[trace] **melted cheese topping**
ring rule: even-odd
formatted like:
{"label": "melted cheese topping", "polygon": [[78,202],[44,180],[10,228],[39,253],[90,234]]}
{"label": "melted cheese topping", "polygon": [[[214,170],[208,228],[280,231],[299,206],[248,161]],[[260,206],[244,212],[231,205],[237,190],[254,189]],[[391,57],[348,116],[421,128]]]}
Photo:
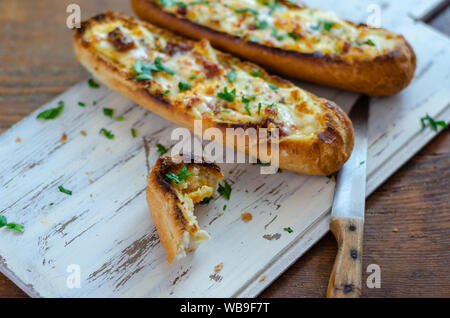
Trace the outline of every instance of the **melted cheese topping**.
{"label": "melted cheese topping", "polygon": [[[280,128],[280,138],[309,138],[324,129],[325,121],[321,113],[322,105],[311,94],[289,83],[277,86],[263,77],[264,71],[259,68],[250,69],[231,59],[220,59],[220,57],[207,41],[195,42],[181,42],[163,32],[153,32],[146,25],[135,23],[128,23],[120,18],[106,21],[95,23],[84,32],[83,41],[99,54],[125,72],[132,78],[136,78],[137,74],[133,65],[137,61],[153,63],[157,58],[168,71],[152,71],[152,79],[145,80],[149,92],[166,100],[179,111],[188,113],[195,119],[210,119],[217,123],[246,123],[268,128]],[[124,51],[119,50],[108,38],[108,33],[118,29],[129,40],[134,41],[134,46]],[[182,44],[190,46],[190,49],[176,49]]]}
{"label": "melted cheese topping", "polygon": [[162,0],[155,0],[164,10],[202,25],[256,42],[267,45],[289,50],[294,50],[305,53],[309,53],[318,51],[327,54],[341,55],[347,59],[364,56],[374,57],[389,52],[398,44],[401,37],[382,29],[371,29],[361,26],[357,26],[340,18],[332,12],[319,9],[313,9],[300,5],[296,5],[294,1],[256,0],[215,0],[209,1],[187,0],[182,1]]}

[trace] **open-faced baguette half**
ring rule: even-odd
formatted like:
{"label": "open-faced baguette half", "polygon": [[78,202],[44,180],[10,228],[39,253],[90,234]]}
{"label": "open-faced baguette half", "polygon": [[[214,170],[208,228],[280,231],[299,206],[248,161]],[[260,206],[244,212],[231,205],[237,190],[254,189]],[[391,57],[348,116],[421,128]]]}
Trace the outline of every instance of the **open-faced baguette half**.
{"label": "open-faced baguette half", "polygon": [[[278,129],[280,138],[276,142],[279,148],[279,167],[306,174],[327,175],[339,169],[349,157],[353,148],[353,127],[348,117],[335,103],[318,97],[276,76],[271,76],[257,66],[213,49],[206,40],[197,42],[180,37],[147,23],[107,11],[84,22],[74,35],[75,54],[82,64],[101,81],[146,108],[166,118],[194,131],[194,120],[201,120],[203,130],[214,127],[223,132],[223,140],[216,140],[226,145],[226,128],[252,128],[256,131],[265,132],[260,128]],[[245,144],[236,143],[235,149],[249,154],[249,144],[247,139]],[[259,151],[258,158],[266,163],[270,159]],[[274,139],[269,135],[269,144]]]}
{"label": "open-faced baguette half", "polygon": [[195,250],[198,245],[210,238],[207,232],[200,229],[194,214],[194,205],[214,196],[219,182],[223,177],[220,167],[211,163],[186,163],[182,161],[182,157],[173,157],[165,156],[158,159],[148,177],[147,200],[151,214],[157,229],[160,240],[167,254],[167,259],[170,264],[176,259],[185,256],[187,252]]}
{"label": "open-faced baguette half", "polygon": [[321,84],[372,95],[386,96],[395,94],[407,86],[413,77],[416,65],[416,58],[413,50],[404,37],[381,28],[375,28],[345,20],[328,11],[309,8],[294,1],[272,0],[221,0],[209,1],[187,0],[180,1],[164,0],[132,0],[132,5],[138,17],[173,31],[195,39],[208,39],[213,46],[259,64],[280,74]]}

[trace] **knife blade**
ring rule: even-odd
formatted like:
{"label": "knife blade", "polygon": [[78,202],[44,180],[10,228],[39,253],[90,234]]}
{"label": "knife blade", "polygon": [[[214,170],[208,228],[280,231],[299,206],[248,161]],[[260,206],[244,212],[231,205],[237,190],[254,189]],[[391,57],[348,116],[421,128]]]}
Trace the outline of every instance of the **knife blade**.
{"label": "knife blade", "polygon": [[353,124],[354,132],[354,148],[351,156],[338,173],[335,194],[331,214],[330,229],[338,242],[338,251],[328,286],[327,297],[338,298],[359,297],[361,293],[362,255],[362,247],[365,201],[366,170],[368,135],[368,119],[370,100],[369,96],[363,95],[357,100],[349,115]]}

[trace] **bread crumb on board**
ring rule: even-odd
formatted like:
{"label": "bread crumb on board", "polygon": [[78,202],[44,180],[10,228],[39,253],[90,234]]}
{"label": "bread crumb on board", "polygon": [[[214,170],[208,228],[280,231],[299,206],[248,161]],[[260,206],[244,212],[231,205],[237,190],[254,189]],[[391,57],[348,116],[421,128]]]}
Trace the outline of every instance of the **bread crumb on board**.
{"label": "bread crumb on board", "polygon": [[87,134],[83,129],[81,132],[80,130],[80,134],[84,136],[88,135]]}
{"label": "bread crumb on board", "polygon": [[92,183],[94,182],[94,179],[93,178],[89,178],[89,182]]}
{"label": "bread crumb on board", "polygon": [[16,140],[16,142],[20,143],[22,140],[20,137],[17,137]]}
{"label": "bread crumb on board", "polygon": [[225,263],[221,262],[214,267],[214,271],[217,273],[221,271],[224,265],[224,264]]}
{"label": "bread crumb on board", "polygon": [[393,230],[393,232],[396,232],[394,233],[398,232],[398,228],[396,226]]}
{"label": "bread crumb on board", "polygon": [[218,216],[222,216],[223,214],[224,213],[220,211],[218,212],[217,213]]}
{"label": "bread crumb on board", "polygon": [[252,220],[252,215],[251,213],[245,212],[246,213],[242,213],[241,216],[242,220],[245,222],[250,222],[248,221]]}
{"label": "bread crumb on board", "polygon": [[262,274],[258,279],[259,282],[263,282],[266,278],[266,275],[264,274]]}
{"label": "bread crumb on board", "polygon": [[66,143],[67,139],[67,136],[64,132],[61,137],[61,141],[62,143]]}

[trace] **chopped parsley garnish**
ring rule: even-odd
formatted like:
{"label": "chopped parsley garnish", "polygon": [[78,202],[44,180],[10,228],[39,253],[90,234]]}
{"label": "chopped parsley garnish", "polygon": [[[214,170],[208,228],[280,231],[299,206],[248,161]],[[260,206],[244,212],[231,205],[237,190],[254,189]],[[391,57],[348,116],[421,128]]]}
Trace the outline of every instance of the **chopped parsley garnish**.
{"label": "chopped parsley garnish", "polygon": [[107,108],[103,108],[103,112],[105,116],[112,118],[114,111],[114,109]]}
{"label": "chopped parsley garnish", "polygon": [[222,109],[221,112],[229,113],[232,111],[229,109]]}
{"label": "chopped parsley garnish", "polygon": [[193,80],[197,78],[199,76],[196,74],[192,74],[189,78],[189,80]]}
{"label": "chopped parsley garnish", "polygon": [[170,172],[166,174],[166,178],[173,181],[178,184],[182,182],[182,181],[186,181],[187,177],[193,173],[188,171],[186,166],[184,164],[182,168],[177,174]]}
{"label": "chopped parsley garnish", "polygon": [[10,229],[16,230],[17,231],[21,233],[24,233],[24,226],[20,224],[14,223],[8,223],[6,217],[2,215],[1,217],[0,215],[0,228],[4,227],[5,226]]}
{"label": "chopped parsley garnish", "polygon": [[59,116],[62,111],[64,107],[64,103],[63,101],[59,101],[58,103],[58,107],[54,108],[51,108],[40,113],[37,116],[38,119],[43,119],[47,120],[54,119]]}
{"label": "chopped parsley garnish", "polygon": [[448,124],[443,121],[436,121],[431,117],[427,114],[426,115],[426,116],[421,118],[422,130],[424,130],[427,126],[426,121],[428,121],[428,124],[431,129],[436,132],[438,131],[438,126],[440,126],[446,129],[448,128]]}
{"label": "chopped parsley garnish", "polygon": [[320,19],[322,20],[319,20],[318,24],[314,26],[311,26],[310,28],[317,31],[318,30],[319,30],[322,26],[324,30],[329,32],[333,26],[334,26],[335,22],[327,20]]}
{"label": "chopped parsley garnish", "polygon": [[223,92],[216,93],[218,94],[216,95],[220,98],[229,102],[233,102],[236,96],[236,89],[234,89],[230,92],[228,92],[228,89],[229,88],[225,87]]}
{"label": "chopped parsley garnish", "polygon": [[254,68],[251,74],[252,76],[257,77],[262,77],[263,73],[262,69],[260,69]]}
{"label": "chopped parsley garnish", "polygon": [[136,130],[133,128],[131,128],[131,133],[133,138],[136,138],[137,134],[136,135]]}
{"label": "chopped parsley garnish", "polygon": [[179,82],[178,85],[179,90],[182,92],[183,92],[193,87],[188,83],[186,82]]}
{"label": "chopped parsley garnish", "polygon": [[157,145],[158,151],[160,154],[161,155],[162,155],[168,152],[168,148],[167,148],[163,145],[158,143]]}
{"label": "chopped parsley garnish", "polygon": [[158,71],[158,68],[153,64],[148,62],[144,62],[140,59],[137,59],[135,63],[133,63],[133,66],[134,72],[138,74],[134,79],[136,81],[153,79],[152,71]]}
{"label": "chopped parsley garnish", "polygon": [[101,128],[100,133],[102,133],[106,138],[110,139],[114,139],[115,135],[110,131],[106,130],[105,128]]}
{"label": "chopped parsley garnish", "polygon": [[217,192],[226,199],[228,200],[230,199],[231,191],[232,191],[231,186],[226,182],[228,181],[224,181],[224,185],[223,185],[219,183]]}
{"label": "chopped parsley garnish", "polygon": [[61,184],[58,188],[60,192],[70,195],[72,195],[72,191],[64,188]]}
{"label": "chopped parsley garnish", "polygon": [[256,20],[255,25],[256,28],[261,30],[267,28],[268,26],[268,22],[266,21],[257,21]]}
{"label": "chopped parsley garnish", "polygon": [[117,119],[115,120],[119,121],[123,121],[125,118],[123,116],[119,116],[115,118]]}
{"label": "chopped parsley garnish", "polygon": [[352,44],[359,46],[366,44],[371,46],[375,46],[375,43],[370,39],[369,39],[365,41],[360,41],[352,42]]}
{"label": "chopped parsley garnish", "polygon": [[275,26],[271,26],[272,31],[271,36],[276,37],[279,31]]}
{"label": "chopped parsley garnish", "polygon": [[154,62],[155,66],[156,67],[158,71],[163,71],[171,75],[174,75],[175,73],[175,71],[168,68],[163,65],[160,58],[156,58]]}
{"label": "chopped parsley garnish", "polygon": [[260,13],[256,10],[251,8],[241,8],[243,9],[239,9],[233,10],[237,13],[251,13],[255,15],[257,15]]}
{"label": "chopped parsley garnish", "polygon": [[93,104],[94,106],[97,105],[97,101],[93,101]]}
{"label": "chopped parsley garnish", "polygon": [[283,228],[283,230],[289,232],[287,233],[291,233],[294,231],[289,227],[285,227],[287,228]]}
{"label": "chopped parsley garnish", "polygon": [[234,69],[232,69],[228,72],[227,76],[229,83],[233,83],[235,80],[237,76],[237,74]]}
{"label": "chopped parsley garnish", "polygon": [[0,216],[0,228],[4,226],[6,226],[7,222],[7,220],[5,216],[1,215]]}
{"label": "chopped parsley garnish", "polygon": [[91,78],[88,81],[88,85],[92,88],[96,88],[94,89],[101,87],[99,86],[101,85],[96,82],[95,81],[93,78]]}
{"label": "chopped parsley garnish", "polygon": [[258,105],[258,115],[260,115],[260,113],[262,105],[260,102]]}
{"label": "chopped parsley garnish", "polygon": [[227,205],[224,205],[223,207],[223,211],[225,211],[227,207]]}
{"label": "chopped parsley garnish", "polygon": [[277,90],[279,87],[273,84],[269,84],[268,86],[273,90]]}
{"label": "chopped parsley garnish", "polygon": [[86,105],[86,104],[82,102],[78,102],[78,105],[82,107],[85,107]]}
{"label": "chopped parsley garnish", "polygon": [[242,99],[242,101],[245,105],[245,109],[247,112],[250,117],[251,115],[250,109],[249,107],[250,99],[248,99],[244,96],[243,95],[241,101]]}
{"label": "chopped parsley garnish", "polygon": [[293,39],[297,41],[298,39],[299,41],[299,36],[295,33],[293,32],[289,32],[287,35]]}
{"label": "chopped parsley garnish", "polygon": [[170,90],[167,90],[162,93],[160,94],[162,95],[166,95],[170,93]]}

